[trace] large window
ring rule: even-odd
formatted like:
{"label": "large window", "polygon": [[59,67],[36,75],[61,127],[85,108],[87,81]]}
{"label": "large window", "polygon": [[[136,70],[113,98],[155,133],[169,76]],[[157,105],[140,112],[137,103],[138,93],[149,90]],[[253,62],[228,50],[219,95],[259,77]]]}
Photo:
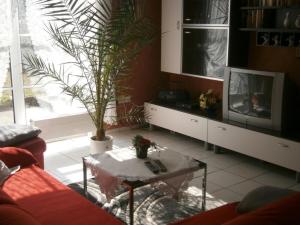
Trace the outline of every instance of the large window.
{"label": "large window", "polygon": [[9,12],[10,6],[9,1],[5,0],[1,0],[0,15],[0,124],[8,124],[14,122],[13,103],[13,93],[11,76],[10,67],[10,32],[11,34],[10,27],[10,10]]}
{"label": "large window", "polygon": [[[77,101],[71,101],[70,97],[63,94],[59,86],[55,83],[50,82],[50,80],[46,80],[37,84],[37,80],[30,77],[26,73],[23,67],[24,59],[24,54],[37,54],[50,60],[58,65],[69,61],[68,57],[61,51],[52,45],[49,35],[45,30],[46,19],[41,13],[37,5],[34,4],[34,0],[0,0],[1,5],[0,10],[0,106],[0,124],[7,123],[26,123],[33,121],[61,117],[85,112],[85,109]],[[69,67],[69,70],[74,72],[74,68]]]}

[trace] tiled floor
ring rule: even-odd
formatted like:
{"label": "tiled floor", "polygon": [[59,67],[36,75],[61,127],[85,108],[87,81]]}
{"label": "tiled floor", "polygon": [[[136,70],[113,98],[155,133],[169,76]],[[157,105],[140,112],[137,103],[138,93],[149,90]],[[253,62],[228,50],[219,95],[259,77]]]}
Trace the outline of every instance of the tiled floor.
{"label": "tiled floor", "polygon": [[[114,149],[123,148],[131,145],[131,140],[134,135],[140,134],[165,147],[172,150],[177,151],[208,163],[208,198],[218,201],[219,205],[229,202],[240,200],[246,193],[260,186],[269,185],[286,188],[289,188],[300,191],[300,185],[295,182],[295,173],[291,171],[230,151],[220,154],[216,154],[212,151],[204,150],[204,143],[200,141],[178,134],[173,134],[167,131],[159,129],[152,131],[145,129],[125,129],[111,132],[114,138]],[[66,184],[82,180],[82,161],[81,157],[89,154],[89,141],[87,136],[83,136],[62,141],[48,143],[45,158],[45,166],[47,171]],[[195,177],[190,183],[191,187],[201,189],[201,182],[200,173],[193,176]]]}

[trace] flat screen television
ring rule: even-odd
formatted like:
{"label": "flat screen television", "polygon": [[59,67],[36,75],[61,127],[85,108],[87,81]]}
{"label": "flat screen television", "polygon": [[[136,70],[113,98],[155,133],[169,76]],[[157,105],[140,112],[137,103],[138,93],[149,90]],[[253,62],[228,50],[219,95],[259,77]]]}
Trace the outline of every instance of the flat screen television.
{"label": "flat screen television", "polygon": [[282,113],[283,99],[284,83],[285,77],[284,73],[280,73],[263,71],[226,67],[224,76],[223,97],[223,118],[253,126],[261,127],[274,130],[281,131],[282,125]]}

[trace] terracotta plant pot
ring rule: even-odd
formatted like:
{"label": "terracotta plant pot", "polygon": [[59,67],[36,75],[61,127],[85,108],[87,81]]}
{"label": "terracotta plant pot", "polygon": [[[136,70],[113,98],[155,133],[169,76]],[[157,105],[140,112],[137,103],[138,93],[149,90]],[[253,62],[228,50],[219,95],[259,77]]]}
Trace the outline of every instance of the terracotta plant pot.
{"label": "terracotta plant pot", "polygon": [[136,150],[136,154],[137,158],[143,159],[147,158],[148,148],[147,146],[143,146],[141,147],[137,147]]}

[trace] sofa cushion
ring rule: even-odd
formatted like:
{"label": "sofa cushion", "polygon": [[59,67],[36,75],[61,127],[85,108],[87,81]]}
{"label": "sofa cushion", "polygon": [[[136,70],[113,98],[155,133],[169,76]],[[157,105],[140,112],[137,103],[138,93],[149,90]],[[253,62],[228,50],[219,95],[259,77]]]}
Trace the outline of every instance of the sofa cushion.
{"label": "sofa cushion", "polygon": [[39,128],[27,125],[21,125],[14,124],[10,125],[0,126],[0,147],[2,147],[14,145],[21,142],[38,136],[41,132]]}
{"label": "sofa cushion", "polygon": [[10,168],[20,165],[21,167],[25,167],[29,166],[33,164],[37,164],[38,163],[36,159],[34,158],[33,154],[28,151],[27,150],[13,147],[7,147],[3,148],[0,148],[0,160],[1,160]]}
{"label": "sofa cushion", "polygon": [[237,217],[238,215],[235,210],[237,203],[232,203],[204,212],[203,212],[189,218],[182,220],[172,224],[173,225],[220,225]]}
{"label": "sofa cushion", "polygon": [[18,207],[19,206],[8,204],[1,204],[0,207],[0,225],[41,225],[41,223],[40,223],[28,213]]}
{"label": "sofa cushion", "polygon": [[9,178],[3,185],[3,191],[7,194],[23,209],[25,209],[44,225],[105,225],[120,225],[124,224],[104,210],[93,204],[83,197],[60,182],[58,181],[40,168],[34,165],[21,169],[20,171]]}
{"label": "sofa cushion", "polygon": [[300,193],[295,193],[297,194],[292,194],[288,196],[276,201],[256,210],[249,213],[243,214],[235,219],[229,222],[222,224],[225,225],[255,225],[253,224],[261,225],[259,224],[266,225],[300,225]]}
{"label": "sofa cushion", "polygon": [[237,206],[237,212],[240,213],[246,213],[257,209],[272,202],[289,195],[293,193],[295,193],[296,192],[292,190],[275,187],[269,186],[262,186],[248,193]]}

